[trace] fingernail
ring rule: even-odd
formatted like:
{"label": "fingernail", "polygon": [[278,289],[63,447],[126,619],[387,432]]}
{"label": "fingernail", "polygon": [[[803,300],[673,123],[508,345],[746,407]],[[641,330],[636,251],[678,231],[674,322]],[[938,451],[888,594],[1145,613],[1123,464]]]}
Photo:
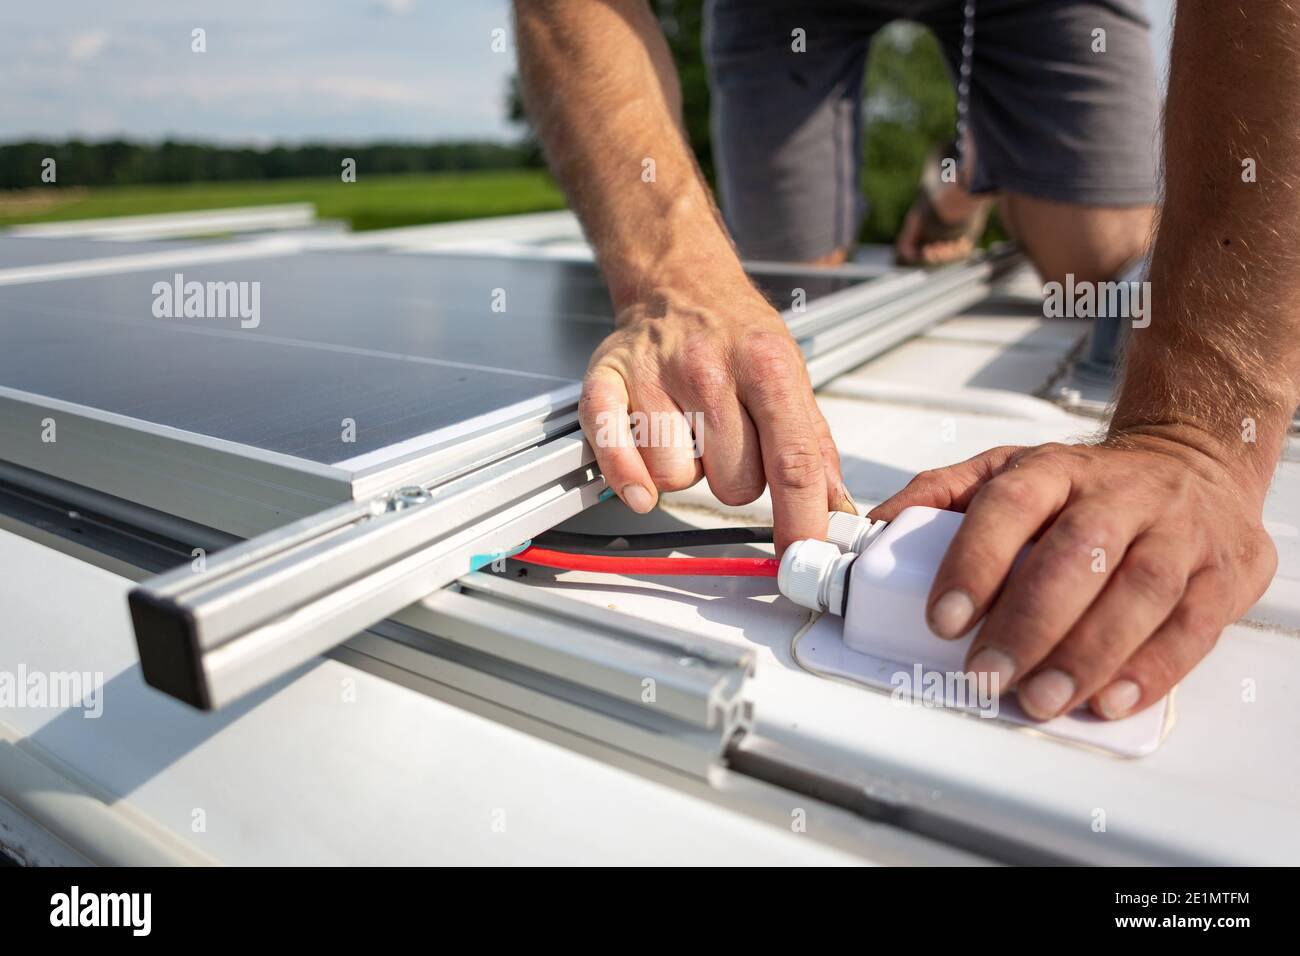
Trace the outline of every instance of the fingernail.
{"label": "fingernail", "polygon": [[859,515],[859,511],[853,499],[847,489],[837,469],[833,468],[828,460],[824,464],[829,490],[828,499],[830,503],[831,510],[855,515]]}
{"label": "fingernail", "polygon": [[1097,700],[1098,708],[1106,719],[1117,719],[1127,715],[1138,702],[1141,695],[1141,688],[1135,681],[1125,679],[1112,683],[1099,694]]}
{"label": "fingernail", "polygon": [[840,493],[840,499],[837,505],[836,510],[840,512],[848,513],[857,516],[861,514],[858,507],[847,489],[841,486]]}
{"label": "fingernail", "polygon": [[1074,695],[1076,688],[1075,680],[1066,672],[1058,668],[1049,668],[1035,675],[1019,688],[1019,702],[1028,715],[1037,720],[1045,720],[1055,716],[1062,711]]}
{"label": "fingernail", "polygon": [[943,594],[933,606],[929,615],[929,624],[933,633],[942,638],[955,638],[966,632],[969,628],[974,609],[973,600],[962,590],[954,589]]}
{"label": "fingernail", "polygon": [[652,495],[642,486],[635,484],[628,484],[622,490],[621,497],[625,503],[637,513],[647,513],[653,508],[654,500]]}
{"label": "fingernail", "polygon": [[990,686],[994,696],[999,696],[1005,688],[1009,687],[1015,674],[1015,662],[1009,655],[995,648],[987,647],[980,650],[968,663],[968,669],[976,673],[986,673],[990,675]]}

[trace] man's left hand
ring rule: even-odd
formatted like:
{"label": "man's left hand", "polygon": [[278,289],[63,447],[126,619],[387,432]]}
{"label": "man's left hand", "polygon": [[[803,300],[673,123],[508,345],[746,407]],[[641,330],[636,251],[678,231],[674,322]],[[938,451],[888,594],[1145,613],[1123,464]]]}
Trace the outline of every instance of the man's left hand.
{"label": "man's left hand", "polygon": [[[1261,523],[1264,488],[1192,443],[1152,433],[1114,435],[1101,444],[995,448],[960,464],[922,473],[871,513],[872,518],[892,519],[902,508],[918,504],[967,513],[937,573],[927,604],[930,628],[941,637],[956,638],[984,617],[966,662],[970,670],[998,675],[997,688],[1017,687],[1021,705],[1034,719],[1047,720],[1087,701],[1099,716],[1114,719],[1136,712],[1159,700],[1213,647],[1225,626],[1242,615],[1264,592],[1277,566],[1276,549]],[[1025,544],[1032,543],[1024,560],[1012,566]]]}

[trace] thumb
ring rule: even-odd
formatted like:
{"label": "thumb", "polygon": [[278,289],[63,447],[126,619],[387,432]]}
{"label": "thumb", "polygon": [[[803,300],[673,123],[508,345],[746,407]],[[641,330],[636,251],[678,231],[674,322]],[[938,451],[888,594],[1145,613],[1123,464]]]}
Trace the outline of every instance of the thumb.
{"label": "thumb", "polygon": [[870,519],[892,521],[905,507],[922,506],[963,512],[983,484],[1002,471],[1011,457],[1023,449],[1019,446],[1000,446],[948,467],[925,471],[918,474],[901,490],[872,510],[869,515]]}

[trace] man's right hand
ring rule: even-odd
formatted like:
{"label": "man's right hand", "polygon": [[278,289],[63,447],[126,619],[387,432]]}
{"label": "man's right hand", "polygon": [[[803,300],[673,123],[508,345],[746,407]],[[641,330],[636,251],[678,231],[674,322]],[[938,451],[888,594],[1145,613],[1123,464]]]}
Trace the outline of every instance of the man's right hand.
{"label": "man's right hand", "polygon": [[[583,386],[579,417],[608,483],[631,509],[644,513],[654,508],[659,491],[683,490],[706,476],[713,494],[728,505],[751,503],[770,486],[777,553],[794,540],[825,537],[828,510],[852,506],[843,485],[837,452],[825,420],[815,402],[802,354],[775,310],[752,287],[727,298],[724,308],[676,290],[659,291],[620,311],[616,329],[594,353]],[[698,432],[692,444],[687,426]],[[685,442],[670,439],[685,434]]]}
{"label": "man's right hand", "polygon": [[[615,304],[618,328],[594,353],[585,379],[580,411],[583,426],[610,487],[636,512],[653,509],[660,490],[684,489],[706,475],[717,498],[728,504],[750,503],[770,485],[777,550],[795,540],[825,535],[828,509],[850,510],[830,432],[815,403],[803,358],[778,314],[748,280],[684,135],[680,90],[668,44],[648,0],[515,2],[521,91],[551,168],[582,222]],[[699,426],[696,439],[635,445],[628,413],[648,416],[650,438],[688,434],[685,425]]]}

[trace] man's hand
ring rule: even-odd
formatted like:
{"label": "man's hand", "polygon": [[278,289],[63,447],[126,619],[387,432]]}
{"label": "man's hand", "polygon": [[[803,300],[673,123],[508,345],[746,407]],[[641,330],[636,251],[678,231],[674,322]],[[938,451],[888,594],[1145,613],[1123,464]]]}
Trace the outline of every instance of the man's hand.
{"label": "man's hand", "polygon": [[770,485],[778,552],[794,540],[825,535],[828,508],[839,506],[845,498],[837,454],[829,429],[815,402],[801,353],[774,309],[753,289],[737,289],[724,310],[702,304],[699,296],[673,291],[650,296],[650,301],[622,309],[616,330],[594,354],[585,380],[580,409],[583,427],[610,486],[636,511],[647,512],[654,506],[658,491],[682,490],[706,475],[712,492],[727,505],[751,503]]}
{"label": "man's hand", "polygon": [[[1099,716],[1114,719],[1141,710],[1166,694],[1213,646],[1223,628],[1245,612],[1265,590],[1276,568],[1276,549],[1261,524],[1263,491],[1255,474],[1243,475],[1204,450],[1204,444],[1149,432],[1115,435],[1097,446],[1000,447],[953,466],[924,473],[871,513],[873,518],[892,519],[902,508],[916,504],[967,512],[967,516],[939,568],[927,603],[931,629],[942,638],[958,637],[985,616],[966,662],[971,670],[998,675],[1002,691],[1016,684],[1022,707],[1035,719],[1049,719],[1087,701]],[[1018,553],[1032,540],[1027,557],[1013,567]]]}
{"label": "man's hand", "polygon": [[[1028,713],[1047,718],[1087,700],[1102,717],[1122,717],[1156,701],[1210,649],[1223,627],[1244,613],[1264,591],[1276,567],[1276,551],[1261,526],[1262,503],[1300,398],[1300,238],[1299,148],[1300,11],[1295,4],[1234,5],[1208,0],[1179,0],[1171,57],[1165,127],[1166,192],[1151,262],[1149,322],[1134,327],[1126,349],[1125,374],[1107,441],[1099,445],[996,449],[961,464],[921,475],[872,514],[887,519],[909,504],[966,510],[968,517],[939,569],[928,607],[933,630],[954,635],[988,611],[968,661],[972,669],[1000,673],[1004,689],[1013,680]],[[1018,551],[1035,540],[1023,562],[1012,567]]]}

